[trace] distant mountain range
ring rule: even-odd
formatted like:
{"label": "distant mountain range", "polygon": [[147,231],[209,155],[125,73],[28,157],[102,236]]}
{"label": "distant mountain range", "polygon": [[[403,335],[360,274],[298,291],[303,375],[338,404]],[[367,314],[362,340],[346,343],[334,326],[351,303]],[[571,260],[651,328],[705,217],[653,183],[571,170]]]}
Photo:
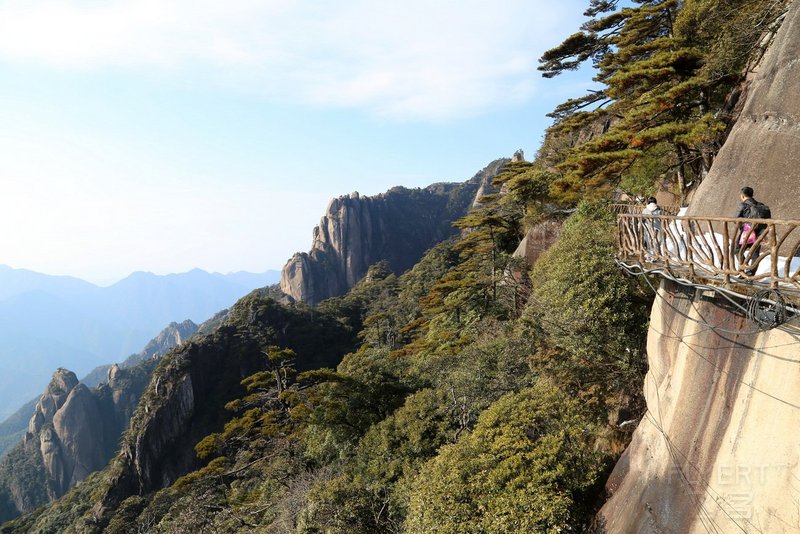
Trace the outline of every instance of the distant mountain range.
{"label": "distant mountain range", "polygon": [[61,367],[71,368],[80,376],[88,372],[98,365],[118,361],[139,350],[169,323],[189,320],[200,323],[254,289],[274,284],[279,280],[280,273],[274,270],[258,274],[242,272],[228,274],[210,273],[197,269],[184,273],[161,276],[140,271],[108,287],[100,287],[76,278],[47,275],[0,265],[0,422],[23,404],[41,392],[55,369]]}

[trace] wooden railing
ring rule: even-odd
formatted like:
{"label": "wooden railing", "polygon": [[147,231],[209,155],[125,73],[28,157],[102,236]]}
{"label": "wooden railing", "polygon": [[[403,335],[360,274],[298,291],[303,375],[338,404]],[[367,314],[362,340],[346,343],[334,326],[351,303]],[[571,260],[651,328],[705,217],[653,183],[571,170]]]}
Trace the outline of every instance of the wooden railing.
{"label": "wooden railing", "polygon": [[681,272],[690,276],[727,283],[749,282],[773,288],[800,289],[800,221],[768,219],[746,219],[715,217],[693,217],[659,216],[636,214],[618,214],[618,259],[625,261],[633,261]]}
{"label": "wooden railing", "polygon": [[[618,214],[640,214],[646,206],[640,203],[618,203],[616,204],[611,204],[610,207],[613,213]],[[670,215],[674,216],[678,214],[681,207],[676,205],[659,205],[665,215]]]}

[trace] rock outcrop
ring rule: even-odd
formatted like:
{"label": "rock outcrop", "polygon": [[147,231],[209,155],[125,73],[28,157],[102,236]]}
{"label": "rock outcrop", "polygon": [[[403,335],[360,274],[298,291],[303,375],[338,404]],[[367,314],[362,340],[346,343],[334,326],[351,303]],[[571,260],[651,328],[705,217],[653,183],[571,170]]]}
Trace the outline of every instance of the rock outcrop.
{"label": "rock outcrop", "polygon": [[227,402],[243,395],[242,379],[255,372],[264,370],[265,362],[263,347],[272,344],[293,349],[298,356],[294,366],[300,371],[324,367],[335,367],[343,355],[355,348],[357,337],[337,320],[315,310],[281,306],[276,301],[253,293],[236,304],[224,322],[211,333],[186,344],[168,354],[151,379],[123,440],[117,462],[107,470],[109,483],[105,486],[93,512],[98,518],[119,506],[124,500],[133,495],[141,495],[170,485],[177,479],[201,465],[193,447],[208,434],[220,431],[231,415],[224,407]]}
{"label": "rock outcrop", "polygon": [[541,254],[550,248],[558,239],[561,233],[562,222],[556,219],[552,219],[536,225],[530,228],[512,255],[515,258],[523,259],[528,266],[533,266],[536,262]]}
{"label": "rock outcrop", "polygon": [[180,323],[172,322],[147,344],[142,351],[131,355],[119,364],[105,365],[97,367],[80,380],[88,387],[95,387],[110,380],[110,373],[113,367],[130,368],[145,360],[162,356],[173,348],[182,344],[197,331],[200,327],[191,320],[186,320]]}
{"label": "rock outcrop", "polygon": [[7,519],[58,498],[93,472],[103,468],[115,452],[119,438],[126,427],[156,362],[147,362],[138,368],[123,370],[116,366],[111,370],[109,383],[92,390],[80,383],[74,373],[65,369],[58,369],[37,403],[23,439],[0,463],[0,520]]}
{"label": "rock outcrop", "polygon": [[197,331],[200,327],[192,321],[187,319],[180,323],[172,322],[147,344],[142,351],[129,357],[122,363],[122,367],[131,367],[136,364],[149,358],[156,358],[162,356],[173,348],[182,344]]}
{"label": "rock outcrop", "polygon": [[370,265],[385,259],[394,273],[401,273],[414,265],[429,248],[456,233],[451,223],[465,214],[477,199],[491,190],[491,180],[508,160],[502,159],[493,162],[469,181],[459,184],[435,184],[423,189],[409,189],[397,187],[375,197],[366,197],[355,193],[332,200],[318,226],[314,229],[311,252],[295,254],[284,267],[281,276],[280,287],[283,292],[293,298],[313,305],[327,298],[342,295],[365,275]]}
{"label": "rock outcrop", "polygon": [[133,355],[120,365],[116,364],[97,369],[88,377],[105,375],[105,382],[92,389],[78,380],[74,373],[65,369],[58,369],[37,403],[22,440],[0,463],[0,522],[58,498],[93,472],[102,469],[116,452],[120,437],[128,425],[159,356],[182,343],[199,328],[191,321],[170,324],[139,353]]}
{"label": "rock outcrop", "polygon": [[[597,517],[597,531],[612,533],[665,532],[674,533],[726,532],[800,533],[800,425],[800,400],[800,336],[795,325],[762,331],[739,309],[721,296],[663,280],[651,314],[647,348],[650,368],[643,385],[648,409],[606,486],[611,495]],[[750,85],[742,113],[709,174],[694,197],[688,213],[696,215],[732,215],[742,185],[753,185],[759,199],[771,205],[774,218],[800,219],[800,184],[795,173],[800,160],[800,4],[795,1]]]}
{"label": "rock outcrop", "polygon": [[760,64],[748,79],[745,95],[745,103],[737,121],[717,157],[711,170],[692,199],[686,215],[701,216],[733,216],[739,201],[740,188],[747,185],[754,188],[756,198],[770,206],[773,218],[800,219],[800,180],[797,175],[800,164],[800,69],[800,6],[794,1],[779,31]]}

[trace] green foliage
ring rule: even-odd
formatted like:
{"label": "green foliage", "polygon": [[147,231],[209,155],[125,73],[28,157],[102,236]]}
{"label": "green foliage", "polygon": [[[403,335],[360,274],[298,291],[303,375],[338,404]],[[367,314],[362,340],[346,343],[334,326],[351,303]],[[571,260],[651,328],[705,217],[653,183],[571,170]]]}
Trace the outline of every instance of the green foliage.
{"label": "green foliage", "polygon": [[315,487],[310,494],[305,517],[305,525],[309,532],[343,533],[356,532],[400,532],[407,506],[407,494],[411,477],[415,475],[425,460],[434,456],[439,447],[448,441],[457,432],[445,392],[424,389],[409,397],[404,405],[390,416],[372,427],[361,440],[343,474]]}
{"label": "green foliage", "polygon": [[619,188],[632,197],[644,198],[656,194],[667,177],[664,170],[673,166],[675,162],[675,153],[668,144],[663,143],[654,146],[643,152],[624,175],[619,184]]}
{"label": "green foliage", "polygon": [[[595,400],[611,398],[613,391],[638,392],[645,365],[644,346],[652,295],[643,291],[634,281],[624,276],[614,262],[613,217],[605,206],[582,204],[577,211],[565,224],[560,239],[540,260],[533,270],[532,278],[537,281],[523,319],[524,330],[542,339],[537,365],[558,378],[559,382],[566,384]],[[556,348],[558,353],[551,353],[550,348]]]}
{"label": "green foliage", "polygon": [[517,391],[532,383],[534,377],[527,360],[533,351],[533,344],[529,338],[516,335],[508,324],[492,321],[485,321],[479,325],[474,341],[455,352],[442,350],[421,353],[410,370],[419,382],[435,386],[446,394],[454,426],[459,433],[473,427],[479,414],[493,402],[506,393]]}
{"label": "green foliage", "polygon": [[317,388],[313,397],[308,399],[310,406],[306,420],[309,426],[306,433],[307,454],[317,462],[324,463],[347,457],[367,430],[374,424],[389,416],[400,405],[412,389],[403,379],[406,364],[403,360],[389,356],[385,349],[365,349],[347,356],[340,365],[336,374]]}
{"label": "green foliage", "polygon": [[581,496],[596,486],[603,467],[602,457],[592,451],[592,445],[585,439],[591,424],[581,416],[576,402],[556,389],[542,382],[532,387],[502,398],[483,413],[474,431],[453,444],[444,447],[436,458],[428,462],[414,481],[406,527],[408,533],[452,533],[563,532],[587,519]]}
{"label": "green foliage", "polygon": [[[569,99],[551,114],[557,121],[548,133],[548,137],[565,138],[583,129],[584,137],[561,148],[555,162],[559,175],[553,182],[551,194],[562,202],[577,203],[582,199],[601,198],[618,185],[640,192],[653,186],[652,178],[663,175],[674,182],[682,194],[689,183],[707,174],[726,128],[727,115],[713,112],[724,106],[726,98],[742,76],[756,44],[770,28],[785,4],[783,0],[736,0],[732,2],[717,0],[641,0],[627,7],[614,2],[598,2],[585,13],[590,17],[579,32],[544,54],[540,60],[544,77],[551,77],[591,59],[597,71],[595,79],[602,86],[581,97]],[[660,154],[666,146],[672,155]],[[604,121],[602,131],[593,127]]]}

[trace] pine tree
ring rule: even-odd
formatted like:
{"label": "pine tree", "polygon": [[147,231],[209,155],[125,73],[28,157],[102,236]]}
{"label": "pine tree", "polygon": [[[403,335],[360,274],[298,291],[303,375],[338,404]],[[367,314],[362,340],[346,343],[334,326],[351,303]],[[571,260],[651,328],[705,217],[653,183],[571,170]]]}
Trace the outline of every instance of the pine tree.
{"label": "pine tree", "polygon": [[[779,12],[782,1],[768,0],[722,2],[718,0],[634,0],[634,6],[620,8],[617,1],[592,0],[585,15],[591,17],[578,32],[542,56],[540,69],[545,77],[553,77],[591,60],[598,73],[593,79],[601,85],[581,97],[568,100],[550,114],[556,121],[547,136],[559,137],[600,124],[584,141],[559,152],[556,167],[560,175],[553,185],[553,194],[562,201],[574,202],[581,198],[604,195],[627,175],[648,168],[654,173],[644,178],[652,183],[669,176],[682,194],[690,182],[702,179],[708,171],[718,148],[727,117],[717,113],[735,80],[741,77],[746,53]],[[724,20],[710,15],[724,4],[731,18]],[[660,160],[659,165],[636,165],[643,159]],[[740,35],[736,32],[745,22],[754,27]]]}

